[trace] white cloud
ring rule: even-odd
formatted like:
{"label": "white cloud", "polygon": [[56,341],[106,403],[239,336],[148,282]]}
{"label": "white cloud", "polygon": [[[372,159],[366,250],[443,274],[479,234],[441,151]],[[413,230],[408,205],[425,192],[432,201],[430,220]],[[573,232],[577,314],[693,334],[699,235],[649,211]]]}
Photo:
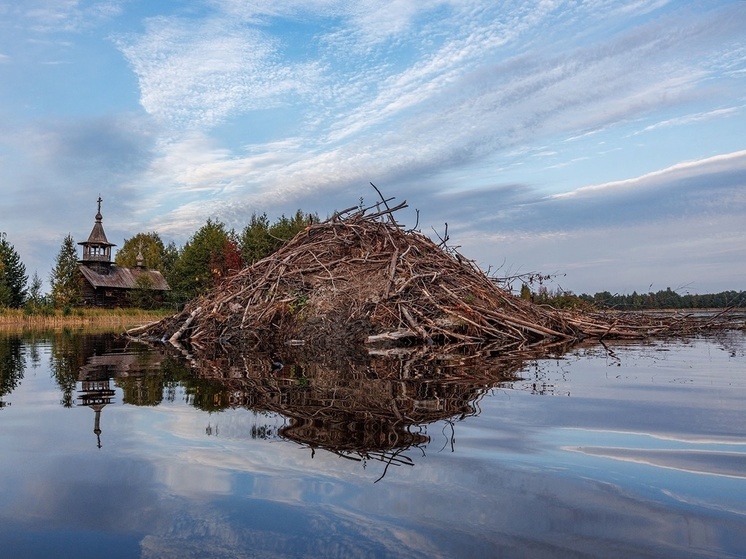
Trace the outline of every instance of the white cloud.
{"label": "white cloud", "polygon": [[148,113],[168,124],[181,128],[210,127],[243,112],[281,106],[287,103],[283,96],[309,90],[318,80],[314,63],[284,66],[277,61],[275,40],[260,30],[234,25],[224,20],[195,21],[183,19],[159,17],[148,21],[146,34],[119,39],[118,43],[139,78],[141,93],[141,104]]}
{"label": "white cloud", "polygon": [[79,0],[27,0],[13,9],[13,13],[29,23],[32,29],[38,32],[77,32],[94,27],[104,21],[110,20],[122,13],[122,0],[103,0],[90,2],[85,5]]}
{"label": "white cloud", "polygon": [[737,115],[744,107],[728,107],[709,111],[686,115],[679,117],[664,120],[660,122],[647,126],[640,131],[633,133],[636,135],[658,129],[674,126],[680,126],[708,120],[714,118],[732,117]]}
{"label": "white cloud", "polygon": [[550,196],[550,198],[559,199],[580,196],[584,194],[595,193],[606,190],[614,190],[639,187],[648,187],[663,183],[669,183],[677,180],[716,173],[721,171],[746,172],[746,150],[738,152],[723,154],[700,160],[682,162],[675,165],[640,176],[627,179],[600,184],[581,187],[575,190]]}

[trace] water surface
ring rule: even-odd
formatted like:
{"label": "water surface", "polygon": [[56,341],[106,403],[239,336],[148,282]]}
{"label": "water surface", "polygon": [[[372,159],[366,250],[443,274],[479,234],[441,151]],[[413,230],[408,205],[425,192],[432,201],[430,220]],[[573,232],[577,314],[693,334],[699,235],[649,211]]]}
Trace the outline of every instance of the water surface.
{"label": "water surface", "polygon": [[745,557],[746,545],[746,335],[739,331],[690,340],[579,348],[550,358],[486,363],[402,359],[314,364],[298,358],[249,356],[194,362],[160,348],[155,350],[109,336],[66,332],[0,336],[0,557],[317,557]]}

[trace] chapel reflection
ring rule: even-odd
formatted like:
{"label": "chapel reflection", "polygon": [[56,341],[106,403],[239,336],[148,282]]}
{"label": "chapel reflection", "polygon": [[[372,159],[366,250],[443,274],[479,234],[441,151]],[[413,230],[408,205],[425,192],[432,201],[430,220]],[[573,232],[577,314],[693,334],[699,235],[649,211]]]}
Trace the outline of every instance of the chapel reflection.
{"label": "chapel reflection", "polygon": [[[145,348],[136,344],[128,344],[114,336],[82,336],[79,344],[71,343],[75,350],[71,353],[57,351],[57,373],[67,372],[59,375],[65,384],[63,390],[71,385],[68,368],[71,361],[86,360],[78,367],[75,383],[77,387],[77,405],[91,408],[94,412],[94,431],[98,448],[102,448],[101,433],[101,418],[104,407],[116,401],[116,387],[121,390],[123,403],[143,406],[155,406],[162,402],[165,390],[162,364],[166,356],[164,352]],[[66,404],[68,396],[63,396],[63,405]]]}
{"label": "chapel reflection", "polygon": [[[476,355],[468,356],[440,355],[425,348],[402,350],[396,354],[343,356],[319,354],[307,348],[284,348],[277,354],[249,354],[201,353],[184,356],[165,346],[149,347],[111,335],[79,335],[68,333],[56,338],[52,345],[52,371],[63,393],[62,405],[88,407],[93,411],[93,429],[99,449],[103,445],[104,409],[110,404],[155,406],[174,399],[177,387],[188,404],[210,413],[241,408],[254,412],[255,420],[244,435],[257,439],[279,438],[295,442],[309,449],[313,456],[319,448],[356,461],[380,460],[390,464],[412,464],[411,459],[401,453],[410,449],[423,448],[431,441],[426,426],[439,421],[453,422],[479,413],[479,400],[493,387],[516,380],[525,363],[525,355],[497,359]],[[204,431],[208,436],[218,435],[217,427],[208,423]]]}
{"label": "chapel reflection", "polygon": [[89,407],[95,412],[94,431],[97,437],[97,444],[98,448],[102,448],[100,422],[101,412],[106,405],[113,402],[115,393],[111,386],[111,381],[108,377],[99,379],[86,379],[81,382],[81,388],[79,392],[78,399],[81,405]]}

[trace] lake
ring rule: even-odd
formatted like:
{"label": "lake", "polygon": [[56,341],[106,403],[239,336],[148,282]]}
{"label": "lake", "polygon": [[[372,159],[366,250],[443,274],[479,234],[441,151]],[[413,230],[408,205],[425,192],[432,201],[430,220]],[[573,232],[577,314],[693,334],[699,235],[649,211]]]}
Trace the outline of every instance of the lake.
{"label": "lake", "polygon": [[300,347],[273,355],[214,356],[200,359],[106,335],[66,331],[0,335],[0,557],[217,558],[262,557],[364,558],[591,557],[617,558],[746,557],[746,332],[730,331],[692,339],[577,347],[540,358],[460,359],[414,352],[359,359],[308,360]]}

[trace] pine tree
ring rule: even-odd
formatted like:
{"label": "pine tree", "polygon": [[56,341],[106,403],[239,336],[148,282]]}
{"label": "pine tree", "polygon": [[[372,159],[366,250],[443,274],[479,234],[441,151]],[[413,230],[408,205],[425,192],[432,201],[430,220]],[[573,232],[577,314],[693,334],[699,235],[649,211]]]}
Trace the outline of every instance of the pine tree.
{"label": "pine tree", "polygon": [[27,278],[25,266],[21,261],[20,257],[12,245],[7,240],[5,232],[0,232],[0,307],[21,308],[25,302],[27,290]]}
{"label": "pine tree", "polygon": [[271,236],[269,232],[270,224],[266,213],[258,215],[255,212],[251,217],[249,224],[243,229],[240,240],[242,256],[245,262],[250,265],[274,252],[275,241]]}
{"label": "pine tree", "polygon": [[42,281],[37,272],[34,272],[30,282],[27,297],[25,304],[25,312],[29,314],[35,314],[41,312],[47,304],[47,298],[42,292]]}
{"label": "pine tree", "polygon": [[82,299],[81,292],[78,269],[77,250],[72,236],[69,233],[64,239],[59,252],[56,258],[55,266],[50,275],[51,291],[51,296],[54,303],[57,307],[71,307],[80,305]]}
{"label": "pine tree", "polygon": [[240,246],[243,260],[249,265],[277,251],[283,244],[291,239],[298,233],[313,224],[321,222],[317,214],[304,213],[299,208],[292,217],[288,218],[284,214],[271,225],[266,214],[252,214],[249,224],[243,229],[240,239]]}
{"label": "pine tree", "polygon": [[530,287],[525,283],[523,283],[521,287],[520,293],[520,297],[525,300],[530,300],[532,299],[532,295]]}
{"label": "pine tree", "polygon": [[[224,272],[219,265],[224,254],[227,242],[232,242],[230,248],[238,252],[234,231],[228,231],[222,222],[208,219],[205,225],[196,232],[184,246],[167,279],[174,292],[173,296],[189,299],[206,292],[222,281]],[[231,254],[229,259],[234,267],[233,259]]]}

